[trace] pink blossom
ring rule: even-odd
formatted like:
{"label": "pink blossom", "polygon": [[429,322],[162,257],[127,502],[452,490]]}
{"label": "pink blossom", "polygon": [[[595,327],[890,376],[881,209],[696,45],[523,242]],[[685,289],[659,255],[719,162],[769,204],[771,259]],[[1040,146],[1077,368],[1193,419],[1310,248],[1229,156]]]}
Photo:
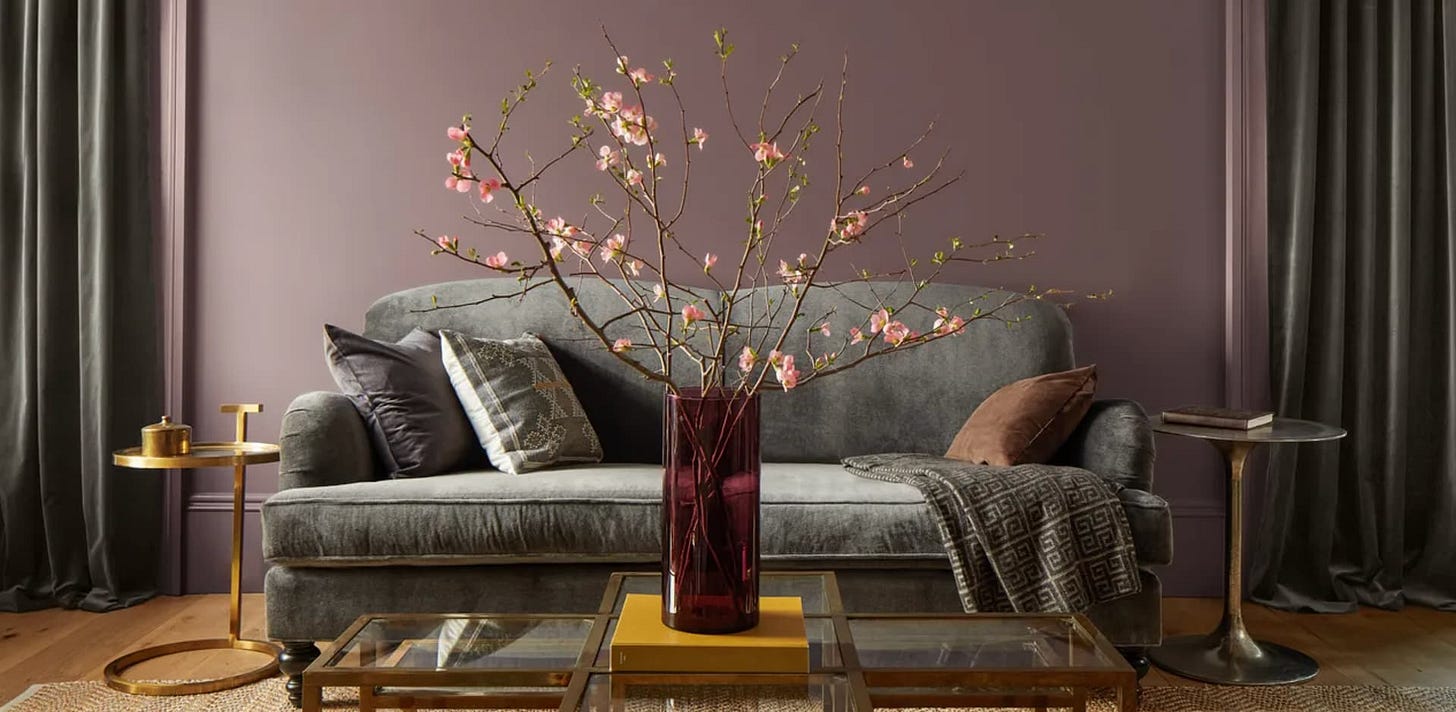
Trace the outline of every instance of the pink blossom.
{"label": "pink blossom", "polygon": [[619,165],[621,159],[620,153],[614,150],[609,146],[603,145],[598,152],[599,158],[596,162],[596,166],[599,171],[605,171],[609,168]]}
{"label": "pink blossom", "polygon": [[629,61],[628,56],[622,55],[617,57],[616,70],[618,74],[626,74],[628,70]]}
{"label": "pink blossom", "polygon": [[858,344],[865,340],[865,338],[860,329],[856,327],[852,327],[849,332],[851,336],[850,344]]}
{"label": "pink blossom", "polygon": [[739,356],[738,363],[740,370],[747,372],[753,369],[757,361],[757,355],[753,348],[749,346],[745,346]]}
{"label": "pink blossom", "polygon": [[835,219],[831,224],[831,230],[837,230],[844,240],[850,240],[862,234],[867,227],[869,222],[866,213],[862,211],[854,211],[845,216]]}
{"label": "pink blossom", "polygon": [[469,167],[469,158],[460,148],[447,154],[447,162],[456,167]]}
{"label": "pink blossom", "polygon": [[785,154],[781,152],[776,143],[759,142],[750,146],[754,153],[754,159],[759,162],[764,163],[776,162],[785,158]]}
{"label": "pink blossom", "polygon": [[612,133],[624,141],[640,146],[647,145],[650,134],[657,130],[657,122],[651,116],[644,116],[642,107],[635,105],[621,109],[616,120],[611,125]]}
{"label": "pink blossom", "polygon": [[567,246],[564,240],[559,237],[552,237],[551,244],[549,251],[552,259],[557,262],[562,261],[562,254]]}
{"label": "pink blossom", "polygon": [[890,320],[888,310],[883,308],[869,314],[870,334],[876,334],[883,330]]}
{"label": "pink blossom", "polygon": [[639,67],[628,72],[628,76],[634,84],[638,86],[652,81],[656,78],[644,68]]}
{"label": "pink blossom", "polygon": [[705,254],[704,263],[704,269],[705,273],[710,271],[714,267],[718,260],[718,256],[711,253]]}
{"label": "pink blossom", "polygon": [[696,143],[700,150],[703,149],[708,138],[708,133],[700,128],[694,128],[693,137],[690,143]]}
{"label": "pink blossom", "polygon": [[902,163],[903,167],[908,168],[914,168],[914,163],[907,155],[902,158]]}
{"label": "pink blossom", "polygon": [[[458,178],[454,186],[455,190],[460,193],[466,193],[470,191],[470,181],[473,179],[466,175]],[[485,195],[484,183],[482,183],[482,195]],[[449,184],[447,180],[447,187]],[[486,199],[488,203],[489,198]]]}
{"label": "pink blossom", "polygon": [[632,275],[635,277],[640,275],[643,264],[638,260],[633,260],[628,262],[627,266]]}
{"label": "pink blossom", "polygon": [[501,188],[502,184],[498,179],[490,178],[479,182],[479,194],[482,201],[488,203],[494,200],[493,192]]}
{"label": "pink blossom", "polygon": [[627,238],[620,234],[615,234],[604,241],[600,252],[603,259],[610,261],[618,259],[621,255]]}
{"label": "pink blossom", "polygon": [[894,346],[899,346],[908,339],[915,337],[907,326],[898,321],[892,321],[885,325],[883,329],[883,336],[886,342]]}
{"label": "pink blossom", "polygon": [[435,241],[442,249],[452,251],[456,249],[457,240],[445,235],[438,236]]}
{"label": "pink blossom", "polygon": [[489,256],[485,259],[484,264],[488,267],[499,269],[504,267],[509,263],[509,259],[507,255],[503,250],[493,255]]}
{"label": "pink blossom", "polygon": [[[446,178],[444,182],[446,188],[450,190],[457,190],[461,182],[457,176],[451,175]],[[469,191],[469,185],[467,180],[465,190]]]}
{"label": "pink blossom", "polygon": [[618,338],[612,345],[611,349],[613,352],[620,353],[624,352],[630,349],[633,345],[631,340],[627,338]]}
{"label": "pink blossom", "polygon": [[[571,243],[571,249],[577,256],[583,259],[588,259],[591,251],[591,245],[587,242],[583,240],[578,240]],[[576,229],[572,228],[573,232]]]}
{"label": "pink blossom", "polygon": [[826,337],[831,336],[831,327],[830,323],[826,321],[819,326],[819,330],[822,335]]}
{"label": "pink blossom", "polygon": [[937,334],[944,335],[956,334],[962,331],[965,325],[964,320],[959,316],[954,316],[947,320],[937,320],[934,326]]}
{"label": "pink blossom", "polygon": [[546,231],[550,234],[567,238],[573,237],[578,232],[578,228],[567,223],[563,218],[558,216],[551,219],[546,222]]}
{"label": "pink blossom", "polygon": [[621,92],[603,92],[599,105],[602,110],[611,113],[615,113],[621,109],[623,98]]}
{"label": "pink blossom", "polygon": [[470,129],[469,125],[464,125],[460,126],[451,126],[447,128],[447,136],[450,140],[459,141],[463,141],[467,136]]}
{"label": "pink blossom", "polygon": [[666,164],[666,160],[662,153],[659,152],[654,154],[648,158],[648,164],[654,166],[662,166]]}
{"label": "pink blossom", "polygon": [[774,363],[775,376],[785,391],[789,390],[797,386],[800,375],[799,371],[795,367],[793,355],[784,355]]}
{"label": "pink blossom", "polygon": [[704,318],[704,312],[694,304],[689,303],[683,306],[681,313],[685,328]]}
{"label": "pink blossom", "polygon": [[635,186],[641,186],[643,182],[643,174],[639,171],[635,169],[629,169],[626,173],[626,181],[628,185]]}
{"label": "pink blossom", "polygon": [[859,195],[863,196],[869,194],[870,190],[869,185],[861,185],[855,192]]}
{"label": "pink blossom", "polygon": [[666,290],[662,284],[654,284],[653,289],[654,303],[661,300],[666,297]]}

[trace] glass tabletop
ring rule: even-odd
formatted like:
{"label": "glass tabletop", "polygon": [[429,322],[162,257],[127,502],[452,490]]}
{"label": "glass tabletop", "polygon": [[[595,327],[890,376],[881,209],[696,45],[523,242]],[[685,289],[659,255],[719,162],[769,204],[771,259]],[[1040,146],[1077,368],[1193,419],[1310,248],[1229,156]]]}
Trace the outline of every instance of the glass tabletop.
{"label": "glass tabletop", "polygon": [[1070,669],[1113,669],[1126,664],[1120,657],[1115,660],[1102,651],[1087,629],[1071,616],[1045,616],[907,617],[850,617],[849,628],[859,662],[864,669],[975,669],[979,670]]}
{"label": "glass tabletop", "polygon": [[[829,576],[820,573],[766,572],[760,576],[760,597],[797,597],[802,600],[803,610],[806,615],[822,615],[831,612],[829,601]],[[661,575],[654,573],[637,574],[624,574],[621,587],[616,596],[612,609],[612,613],[619,613],[628,593],[661,595]]]}
{"label": "glass tabletop", "polygon": [[576,664],[593,626],[592,617],[496,616],[384,616],[372,618],[356,634],[337,649],[327,662],[330,668],[388,668],[398,670],[494,669],[499,670],[569,670]]}

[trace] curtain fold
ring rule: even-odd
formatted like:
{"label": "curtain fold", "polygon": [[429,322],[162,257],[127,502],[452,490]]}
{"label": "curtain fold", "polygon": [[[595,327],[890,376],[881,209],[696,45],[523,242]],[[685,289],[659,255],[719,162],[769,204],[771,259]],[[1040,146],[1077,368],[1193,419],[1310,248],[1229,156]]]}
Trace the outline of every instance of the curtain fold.
{"label": "curtain fold", "polygon": [[1361,604],[1395,609],[1410,602],[1456,611],[1456,237],[1456,1],[1292,0],[1268,3],[1268,151],[1271,372],[1276,408],[1283,415],[1344,425],[1350,437],[1332,444],[1275,447],[1265,483],[1266,512],[1256,539],[1251,574],[1253,599],[1285,610],[1348,611]]}
{"label": "curtain fold", "polygon": [[133,604],[152,596],[157,588],[163,494],[159,473],[113,468],[109,452],[135,442],[139,427],[156,418],[160,410],[159,317],[151,223],[152,2],[121,0],[8,0],[0,6],[0,339],[5,353],[0,376],[0,610],[17,611],[57,605],[99,611]]}

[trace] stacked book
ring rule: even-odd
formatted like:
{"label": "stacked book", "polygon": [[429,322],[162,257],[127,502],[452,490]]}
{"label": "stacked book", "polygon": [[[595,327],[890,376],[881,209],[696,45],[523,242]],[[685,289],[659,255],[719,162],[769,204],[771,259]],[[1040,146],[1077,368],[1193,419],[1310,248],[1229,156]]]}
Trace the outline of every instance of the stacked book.
{"label": "stacked book", "polygon": [[1271,424],[1274,419],[1274,413],[1267,411],[1255,411],[1195,406],[1190,406],[1165,411],[1161,414],[1164,423],[1192,425],[1207,427],[1241,430],[1250,430]]}
{"label": "stacked book", "polygon": [[807,673],[809,669],[809,651],[801,599],[794,597],[762,597],[759,602],[760,622],[755,628],[737,633],[720,635],[694,634],[671,629],[661,622],[661,597],[630,593],[625,600],[611,644],[610,668],[613,672],[702,673]]}

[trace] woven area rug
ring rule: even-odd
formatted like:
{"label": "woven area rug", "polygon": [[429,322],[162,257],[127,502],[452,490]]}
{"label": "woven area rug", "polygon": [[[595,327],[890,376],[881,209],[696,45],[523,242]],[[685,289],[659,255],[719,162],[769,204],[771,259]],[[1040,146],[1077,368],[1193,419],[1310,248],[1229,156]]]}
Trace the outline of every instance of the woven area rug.
{"label": "woven area rug", "polygon": [[[1280,687],[1148,687],[1141,692],[1140,712],[1446,712],[1456,709],[1456,688],[1370,687],[1305,685]],[[183,697],[138,697],[115,692],[99,682],[73,682],[36,685],[1,708],[2,712],[292,712],[281,677],[225,692]],[[674,704],[671,709],[710,712],[749,709],[765,712],[812,710],[822,712],[822,704],[801,700],[757,701],[749,704],[703,699],[699,705]],[[325,709],[335,712],[354,712],[358,696],[351,690],[326,690]],[[1097,698],[1088,707],[1095,712],[1116,712],[1111,698]],[[628,710],[664,710],[660,703],[628,706]]]}

